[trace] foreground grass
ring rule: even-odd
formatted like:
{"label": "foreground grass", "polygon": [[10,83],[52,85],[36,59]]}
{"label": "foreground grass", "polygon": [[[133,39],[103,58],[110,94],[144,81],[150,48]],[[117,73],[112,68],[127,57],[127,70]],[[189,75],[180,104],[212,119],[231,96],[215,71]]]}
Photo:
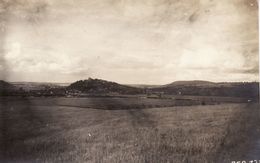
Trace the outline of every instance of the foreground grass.
{"label": "foreground grass", "polygon": [[37,102],[21,100],[22,101],[6,101],[1,103],[1,107],[2,111],[0,116],[1,134],[1,156],[0,161],[35,162],[133,162],[147,162],[151,163],[166,162],[228,162],[234,159],[236,160],[243,157],[242,153],[248,149],[244,148],[250,143],[248,135],[250,130],[255,128],[258,120],[258,105],[254,104],[228,104],[197,106],[170,107],[146,109],[110,110],[95,109],[63,106],[49,106],[37,105]]}

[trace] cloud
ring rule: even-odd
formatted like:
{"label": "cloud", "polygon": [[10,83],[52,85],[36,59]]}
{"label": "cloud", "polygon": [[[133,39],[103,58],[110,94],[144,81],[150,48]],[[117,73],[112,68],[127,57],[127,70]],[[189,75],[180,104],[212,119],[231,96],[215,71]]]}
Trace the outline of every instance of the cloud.
{"label": "cloud", "polygon": [[239,69],[228,69],[227,71],[230,73],[234,73],[245,74],[249,74],[258,75],[259,73],[259,66],[257,65],[254,66],[249,68]]}
{"label": "cloud", "polygon": [[[7,27],[0,39],[3,43],[1,48],[3,53],[1,71],[7,72],[9,80],[28,80],[73,81],[83,77],[97,77],[125,83],[149,83],[154,84],[171,82],[175,80],[186,80],[201,79],[217,81],[256,80],[256,65],[258,65],[258,17],[257,13],[258,7],[257,2],[253,0],[218,0],[186,0],[182,1],[176,0],[153,0],[149,1],[127,0],[122,1],[116,0],[102,0],[90,1],[80,0],[76,1],[70,0],[36,0],[10,1],[1,1],[0,13],[4,11],[7,17],[1,16],[0,21],[6,23]],[[49,78],[43,78],[39,76],[48,76],[52,74]]]}

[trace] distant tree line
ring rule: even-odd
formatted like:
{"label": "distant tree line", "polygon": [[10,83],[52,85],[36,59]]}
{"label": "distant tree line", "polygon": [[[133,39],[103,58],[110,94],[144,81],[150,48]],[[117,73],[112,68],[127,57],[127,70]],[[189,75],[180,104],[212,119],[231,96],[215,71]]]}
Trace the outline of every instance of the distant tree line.
{"label": "distant tree line", "polygon": [[140,88],[118,84],[118,83],[97,79],[93,79],[89,78],[88,80],[82,80],[75,82],[68,86],[58,87],[43,87],[43,89],[37,90],[25,90],[21,88],[17,88],[10,84],[4,81],[0,81],[0,96],[58,96],[79,95],[83,94],[96,95],[107,94],[111,95],[118,94],[126,95],[145,94],[150,94],[159,95],[163,94],[172,95],[183,95],[206,96],[214,96],[237,97],[244,97],[259,98],[259,82],[247,82],[225,83],[217,83],[209,85],[193,85],[189,84],[185,85],[167,85],[159,87],[151,88]]}

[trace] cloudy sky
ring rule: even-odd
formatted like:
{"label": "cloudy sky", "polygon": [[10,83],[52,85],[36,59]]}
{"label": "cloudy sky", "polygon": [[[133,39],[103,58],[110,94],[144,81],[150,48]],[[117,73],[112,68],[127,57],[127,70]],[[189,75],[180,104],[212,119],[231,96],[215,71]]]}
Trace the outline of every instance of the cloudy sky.
{"label": "cloudy sky", "polygon": [[90,77],[114,81],[126,84],[164,84],[179,80],[241,81],[253,81],[258,80],[258,5],[256,0],[61,0],[0,0],[0,69],[1,79],[12,81],[57,82],[69,82]]}

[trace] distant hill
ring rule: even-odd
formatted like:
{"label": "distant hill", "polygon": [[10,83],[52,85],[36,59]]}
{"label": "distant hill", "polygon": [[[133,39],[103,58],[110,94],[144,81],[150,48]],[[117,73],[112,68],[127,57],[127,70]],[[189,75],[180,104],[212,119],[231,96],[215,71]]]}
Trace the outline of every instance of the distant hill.
{"label": "distant hill", "polygon": [[9,95],[14,93],[16,89],[16,87],[9,83],[5,81],[1,80],[0,81],[0,96],[2,96]]}
{"label": "distant hill", "polygon": [[99,79],[94,79],[90,78],[87,80],[83,80],[77,81],[68,86],[67,89],[69,91],[79,91],[83,93],[110,93],[127,94],[139,94],[143,92],[143,90],[142,89],[129,86],[123,85],[117,83]]}
{"label": "distant hill", "polygon": [[193,80],[191,81],[176,81],[169,84],[163,86],[173,87],[171,86],[214,86],[218,84],[213,82],[208,81],[198,80]]}
{"label": "distant hill", "polygon": [[13,85],[5,81],[1,80],[0,81],[0,88],[1,90],[6,89],[12,89],[15,87]]}
{"label": "distant hill", "polygon": [[186,95],[205,96],[219,96],[240,97],[258,97],[259,93],[259,83],[257,82],[240,82],[228,83],[230,82],[224,83],[217,83],[205,81],[178,81],[170,84],[164,85],[160,87],[156,88],[152,88],[148,91],[153,92],[163,92],[164,94],[181,95]]}
{"label": "distant hill", "polygon": [[198,80],[194,80],[190,81],[176,81],[169,84],[163,85],[156,85],[136,84],[132,84],[130,85],[129,83],[129,86],[140,88],[145,88],[150,89],[157,88],[168,87],[185,86],[204,86],[206,87],[211,86],[215,86],[216,84],[216,83],[208,81]]}

